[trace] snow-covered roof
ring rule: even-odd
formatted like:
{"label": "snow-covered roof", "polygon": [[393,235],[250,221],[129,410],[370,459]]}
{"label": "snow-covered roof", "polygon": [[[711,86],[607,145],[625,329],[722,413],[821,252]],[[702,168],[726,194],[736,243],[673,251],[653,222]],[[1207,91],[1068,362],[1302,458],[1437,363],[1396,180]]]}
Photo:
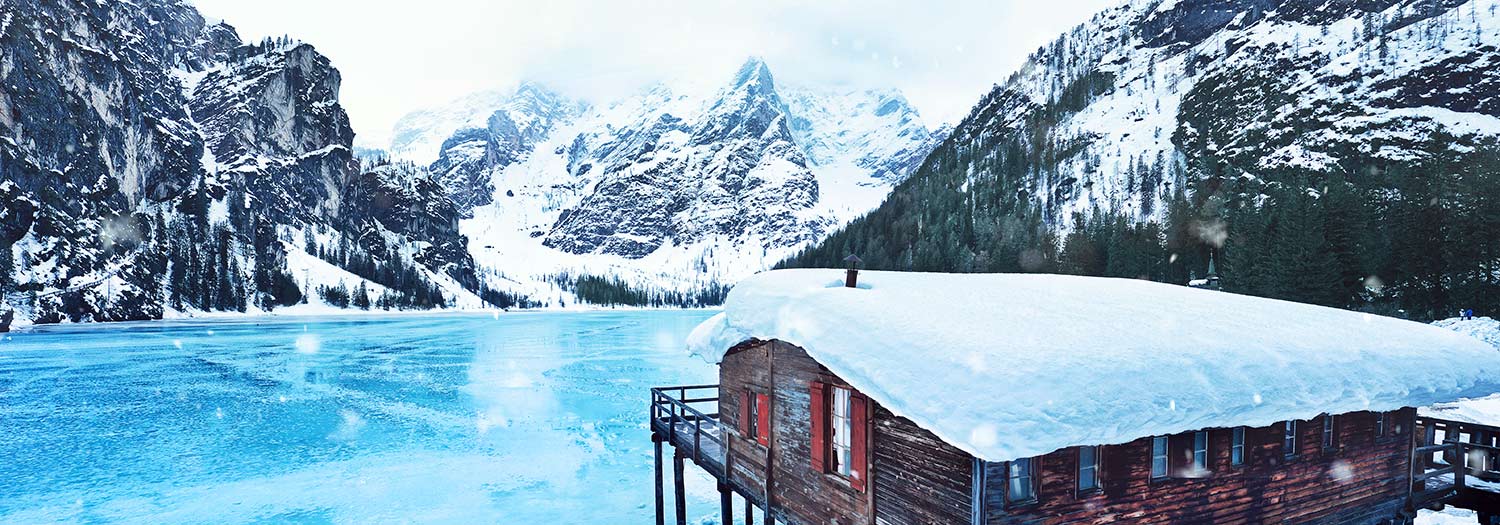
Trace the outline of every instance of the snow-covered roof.
{"label": "snow-covered roof", "polygon": [[834,373],[889,409],[975,456],[992,461],[1034,456],[1070,446],[1124,443],[1142,437],[1215,427],[1270,425],[1286,419],[1306,419],[1322,414],[1421,406],[1500,391],[1500,352],[1470,337],[1429,325],[1362,313],[1136,280],[1051,275],[861,272],[859,289],[843,288],[843,270],[783,270],[760,274],[740,282],[728,296],[724,310],[695,329],[688,342],[692,353],[717,361],[729,347],[751,339],[775,339],[798,345]]}
{"label": "snow-covered roof", "polygon": [[[1463,399],[1419,408],[1419,414],[1424,416],[1500,427],[1500,392],[1489,396],[1472,399]],[[1482,341],[1500,350],[1500,321],[1489,317],[1478,317],[1471,319],[1455,318],[1434,321],[1433,325],[1467,335]]]}

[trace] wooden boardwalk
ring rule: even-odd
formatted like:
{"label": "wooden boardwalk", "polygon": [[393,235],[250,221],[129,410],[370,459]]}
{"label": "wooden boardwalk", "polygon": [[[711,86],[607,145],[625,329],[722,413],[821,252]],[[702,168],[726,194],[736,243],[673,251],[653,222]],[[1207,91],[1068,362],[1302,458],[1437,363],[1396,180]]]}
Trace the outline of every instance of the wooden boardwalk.
{"label": "wooden boardwalk", "polygon": [[1413,448],[1412,469],[1413,490],[1411,503],[1418,508],[1439,508],[1446,505],[1478,511],[1480,523],[1491,523],[1491,518],[1500,518],[1500,427],[1427,417],[1418,417],[1416,421],[1420,442]]}
{"label": "wooden boardwalk", "polygon": [[739,493],[743,498],[743,523],[753,525],[756,507],[763,509],[763,523],[773,523],[760,494],[735,482],[730,474],[734,460],[730,454],[728,429],[720,422],[718,385],[695,385],[651,388],[650,420],[655,456],[655,504],[657,525],[665,525],[667,516],[664,472],[663,443],[673,447],[672,463],[674,496],[673,500],[675,524],[685,525],[687,521],[684,488],[684,466],[690,461],[716,479],[720,496],[722,524],[734,524],[732,494]]}

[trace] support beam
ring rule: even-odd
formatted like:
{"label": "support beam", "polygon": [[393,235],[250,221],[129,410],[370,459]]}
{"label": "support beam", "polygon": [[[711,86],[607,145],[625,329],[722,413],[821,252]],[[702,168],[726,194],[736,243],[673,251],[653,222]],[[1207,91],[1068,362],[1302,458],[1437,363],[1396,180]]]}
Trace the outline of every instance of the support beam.
{"label": "support beam", "polygon": [[679,453],[674,453],[673,458],[675,501],[676,521],[677,525],[687,525],[685,490],[684,487],[684,461],[683,456]]}
{"label": "support beam", "polygon": [[725,525],[732,525],[733,521],[733,516],[732,493],[729,486],[721,482],[717,485],[720,494],[721,514],[721,523]]}
{"label": "support beam", "polygon": [[654,431],[652,437],[654,448],[655,509],[656,525],[665,525],[664,485],[663,476],[662,443],[662,436]]}
{"label": "support beam", "polygon": [[754,506],[748,496],[744,496],[744,500],[745,516],[744,525],[754,525]]}

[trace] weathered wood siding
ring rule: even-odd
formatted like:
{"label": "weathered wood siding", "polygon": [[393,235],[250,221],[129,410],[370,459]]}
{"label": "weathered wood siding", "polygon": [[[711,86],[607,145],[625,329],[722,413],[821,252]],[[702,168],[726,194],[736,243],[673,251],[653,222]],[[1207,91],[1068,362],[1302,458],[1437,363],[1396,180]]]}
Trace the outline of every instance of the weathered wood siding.
{"label": "weathered wood siding", "polygon": [[[863,492],[854,489],[841,477],[815,470],[812,463],[811,440],[810,385],[815,381],[844,386],[848,385],[827,371],[797,346],[772,341],[743,347],[729,353],[720,365],[721,414],[740,415],[741,392],[747,390],[769,394],[771,399],[771,446],[762,446],[750,436],[739,435],[737,422],[731,434],[734,483],[766,500],[765,487],[770,486],[769,500],[778,519],[790,524],[873,524],[872,486]],[[772,467],[767,471],[767,459]]]}
{"label": "weathered wood siding", "polygon": [[896,416],[875,402],[876,408],[873,416],[875,431],[872,438],[873,460],[873,490],[875,497],[876,524],[887,525],[970,524],[972,513],[972,488],[974,458],[904,418]]}
{"label": "weathered wood siding", "polygon": [[[1231,429],[1209,429],[1209,474],[1199,478],[1180,477],[1191,461],[1192,432],[1170,436],[1171,469],[1179,477],[1151,480],[1151,438],[1139,439],[1126,444],[1099,447],[1099,489],[1080,493],[1076,488],[1078,449],[1064,449],[1036,458],[1037,500],[1022,504],[1005,503],[1005,463],[979,463],[984,479],[979,506],[986,524],[1206,523],[1227,524],[1274,523],[1368,525],[1392,522],[1405,504],[1415,409],[1404,409],[1387,417],[1388,437],[1375,439],[1376,414],[1363,412],[1337,416],[1335,449],[1322,450],[1320,419],[1298,422],[1298,455],[1288,459],[1282,450],[1282,426],[1246,428],[1245,465],[1231,466]],[[720,366],[721,413],[731,437],[731,482],[761,504],[769,500],[777,519],[787,524],[866,524],[899,525],[971,523],[974,506],[974,458],[870,400],[869,485],[862,493],[836,475],[819,472],[812,466],[809,386],[815,381],[847,386],[795,345],[772,341],[741,345],[727,354]],[[769,395],[771,444],[766,447],[739,433],[745,391]]]}
{"label": "weathered wood siding", "polygon": [[[1217,523],[1380,524],[1395,519],[1407,495],[1410,447],[1415,409],[1406,409],[1388,416],[1388,429],[1401,428],[1401,434],[1375,439],[1376,415],[1365,411],[1336,417],[1337,447],[1323,451],[1320,419],[1298,422],[1298,454],[1288,460],[1283,451],[1281,425],[1246,429],[1246,465],[1231,466],[1231,429],[1209,430],[1209,474],[1200,478],[1151,479],[1151,438],[1144,438],[1122,445],[1100,447],[1100,490],[1082,493],[1076,490],[1077,448],[1069,448],[1040,457],[1038,471],[1038,497],[1034,503],[1008,504],[1004,500],[1005,463],[986,463],[985,497],[990,525],[1126,522],[1133,523]],[[1180,473],[1191,461],[1192,432],[1170,437],[1172,470]]]}

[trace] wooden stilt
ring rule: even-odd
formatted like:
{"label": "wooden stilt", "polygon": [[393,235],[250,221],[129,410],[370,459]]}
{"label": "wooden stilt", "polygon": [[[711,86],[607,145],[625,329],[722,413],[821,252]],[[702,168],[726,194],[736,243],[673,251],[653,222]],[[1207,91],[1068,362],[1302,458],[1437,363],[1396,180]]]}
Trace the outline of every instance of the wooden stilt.
{"label": "wooden stilt", "polygon": [[718,489],[720,494],[721,512],[721,523],[724,525],[732,525],[733,521],[732,497],[732,493],[729,486],[723,483],[718,483]]}
{"label": "wooden stilt", "polygon": [[654,448],[654,454],[655,508],[656,525],[665,525],[664,489],[663,482],[662,439],[659,434],[653,432],[652,437]]}
{"label": "wooden stilt", "polygon": [[677,525],[687,525],[685,490],[684,489],[684,461],[681,453],[674,453],[673,461],[676,521]]}
{"label": "wooden stilt", "polygon": [[765,504],[762,510],[762,522],[766,525],[775,525],[771,512],[771,494],[769,490],[769,483],[767,483],[767,490],[765,494]]}
{"label": "wooden stilt", "polygon": [[754,525],[754,506],[750,499],[746,496],[744,498],[745,518],[744,525]]}

